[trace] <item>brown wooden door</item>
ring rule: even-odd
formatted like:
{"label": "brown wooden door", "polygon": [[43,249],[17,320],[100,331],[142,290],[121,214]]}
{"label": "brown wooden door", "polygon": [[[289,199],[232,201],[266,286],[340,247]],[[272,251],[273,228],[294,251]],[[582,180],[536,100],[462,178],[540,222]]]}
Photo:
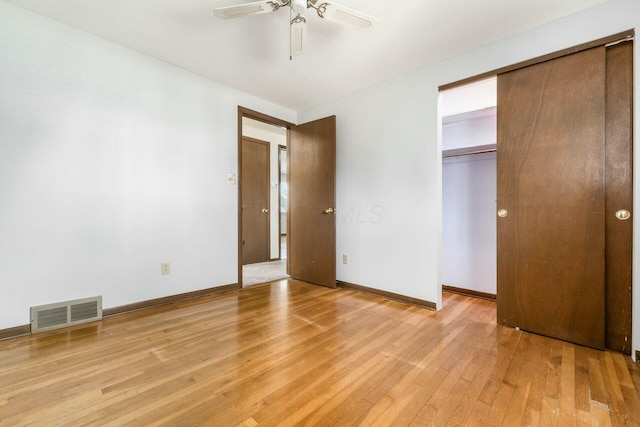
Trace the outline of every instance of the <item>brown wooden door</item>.
{"label": "brown wooden door", "polygon": [[589,346],[603,349],[605,345],[605,75],[606,58],[605,47],[600,47],[510,72],[498,76],[498,194],[497,207],[506,211],[506,216],[498,218],[498,321],[503,324]]}
{"label": "brown wooden door", "polygon": [[289,161],[289,233],[288,237],[289,273],[293,278],[329,287],[336,287],[335,266],[336,261],[335,238],[335,201],[336,117],[332,116],[290,128]]}
{"label": "brown wooden door", "polygon": [[632,181],[632,127],[633,81],[633,42],[625,42],[607,48],[606,89],[606,221],[605,227],[606,241],[605,257],[606,273],[606,348],[622,352],[631,355],[632,265],[632,220],[619,220],[615,214],[620,210],[632,211],[633,186]]}
{"label": "brown wooden door", "polygon": [[242,216],[242,265],[270,261],[269,246],[270,221],[269,210],[270,197],[269,172],[270,147],[269,142],[243,137],[242,142],[241,198]]}

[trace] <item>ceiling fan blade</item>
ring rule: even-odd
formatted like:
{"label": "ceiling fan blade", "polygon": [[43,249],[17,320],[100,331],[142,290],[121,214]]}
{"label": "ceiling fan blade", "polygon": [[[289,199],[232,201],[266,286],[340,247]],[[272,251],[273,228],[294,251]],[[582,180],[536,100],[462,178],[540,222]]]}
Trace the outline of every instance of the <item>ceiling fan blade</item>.
{"label": "ceiling fan blade", "polygon": [[306,19],[300,15],[291,22],[290,31],[290,52],[291,56],[295,56],[299,55],[303,53],[304,47],[306,41],[307,33]]}
{"label": "ceiling fan blade", "polygon": [[332,2],[322,2],[321,0],[316,3],[319,16],[333,22],[363,30],[371,30],[374,26],[377,20],[373,17]]}
{"label": "ceiling fan blade", "polygon": [[277,8],[273,6],[276,2],[272,1],[259,1],[232,6],[223,7],[214,9],[214,15],[221,18],[226,19],[234,18],[252,15],[255,15],[273,12]]}

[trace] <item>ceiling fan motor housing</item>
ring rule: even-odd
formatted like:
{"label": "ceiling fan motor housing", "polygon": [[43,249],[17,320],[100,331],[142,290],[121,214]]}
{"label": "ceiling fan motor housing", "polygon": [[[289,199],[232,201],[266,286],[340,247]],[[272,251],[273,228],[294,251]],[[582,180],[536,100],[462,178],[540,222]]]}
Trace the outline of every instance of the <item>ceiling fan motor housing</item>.
{"label": "ceiling fan motor housing", "polygon": [[307,0],[291,0],[290,6],[296,13],[300,14],[304,13],[307,7]]}

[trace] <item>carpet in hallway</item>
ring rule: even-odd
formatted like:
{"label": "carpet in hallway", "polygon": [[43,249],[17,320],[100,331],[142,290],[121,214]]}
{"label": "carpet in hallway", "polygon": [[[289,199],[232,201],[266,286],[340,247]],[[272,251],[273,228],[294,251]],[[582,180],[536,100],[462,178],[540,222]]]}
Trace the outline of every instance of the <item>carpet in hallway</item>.
{"label": "carpet in hallway", "polygon": [[256,284],[265,283],[291,277],[286,274],[286,259],[282,260],[253,264],[243,265],[243,286],[248,286]]}

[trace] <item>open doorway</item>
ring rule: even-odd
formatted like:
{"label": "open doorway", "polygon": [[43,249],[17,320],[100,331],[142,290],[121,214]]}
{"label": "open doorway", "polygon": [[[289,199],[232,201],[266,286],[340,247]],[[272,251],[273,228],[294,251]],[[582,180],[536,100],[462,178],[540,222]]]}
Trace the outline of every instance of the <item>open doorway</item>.
{"label": "open doorway", "polygon": [[[296,279],[332,288],[336,287],[335,207],[336,147],[336,116],[331,116],[296,125],[243,107],[238,107],[238,208],[238,284],[242,287],[250,283],[245,276],[243,262],[243,248],[246,238],[250,237],[243,224],[244,186],[243,140],[251,137],[243,135],[245,122],[250,119],[284,129],[286,140],[287,203],[286,212],[286,260],[280,259],[275,260],[286,266],[286,272]],[[262,275],[255,283],[265,283],[282,279],[289,276],[274,278]],[[273,212],[270,201],[268,208],[260,207],[261,213]],[[279,209],[275,209],[278,219]],[[275,185],[271,182],[271,189]]]}
{"label": "open doorway", "polygon": [[442,92],[443,109],[442,132],[442,197],[443,213],[442,276],[443,290],[494,300],[496,299],[496,269],[497,263],[496,240],[496,152],[497,131],[496,122],[496,78],[494,77]]}
{"label": "open doorway", "polygon": [[284,216],[282,212],[282,192],[286,190],[286,164],[287,128],[247,117],[242,116],[241,154],[242,160],[240,202],[242,229],[241,249],[242,255],[242,287],[264,283],[289,277],[286,272],[286,204]]}

